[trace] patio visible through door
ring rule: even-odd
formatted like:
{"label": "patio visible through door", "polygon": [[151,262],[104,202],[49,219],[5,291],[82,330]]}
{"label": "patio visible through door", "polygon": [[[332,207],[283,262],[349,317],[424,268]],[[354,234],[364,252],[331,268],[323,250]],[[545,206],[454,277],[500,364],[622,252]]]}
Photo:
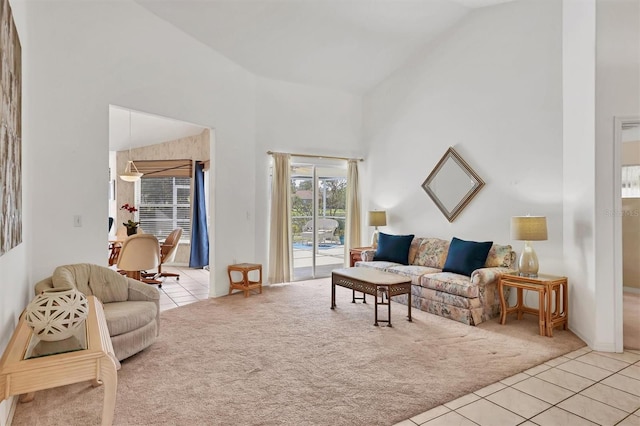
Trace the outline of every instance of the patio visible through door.
{"label": "patio visible through door", "polygon": [[291,172],[292,210],[291,214],[293,241],[293,281],[330,276],[333,269],[344,267],[344,233],[346,214],[346,190],[347,186],[346,167],[332,166],[293,162]]}

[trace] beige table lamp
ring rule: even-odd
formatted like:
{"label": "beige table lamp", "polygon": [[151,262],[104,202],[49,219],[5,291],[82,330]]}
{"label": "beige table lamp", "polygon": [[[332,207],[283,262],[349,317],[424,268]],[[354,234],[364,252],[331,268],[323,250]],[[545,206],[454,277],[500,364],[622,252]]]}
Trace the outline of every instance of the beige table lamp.
{"label": "beige table lamp", "polygon": [[379,231],[378,230],[378,226],[386,226],[386,211],[368,211],[368,222],[369,226],[375,226],[374,232],[372,236],[371,245],[372,247],[377,248],[378,242]]}
{"label": "beige table lamp", "polygon": [[538,276],[539,265],[537,256],[531,244],[531,241],[538,241],[547,240],[547,230],[546,217],[542,216],[516,216],[511,218],[511,239],[523,241],[526,242],[519,258],[518,267],[520,276],[529,277],[533,278]]}

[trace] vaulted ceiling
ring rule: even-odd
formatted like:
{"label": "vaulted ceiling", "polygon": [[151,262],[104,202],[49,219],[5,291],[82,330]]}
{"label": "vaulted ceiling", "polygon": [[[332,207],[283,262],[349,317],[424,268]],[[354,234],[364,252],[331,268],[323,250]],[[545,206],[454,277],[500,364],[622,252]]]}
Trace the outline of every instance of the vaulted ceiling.
{"label": "vaulted ceiling", "polygon": [[[257,75],[274,79],[344,91],[363,95],[404,65],[415,55],[425,52],[429,44],[475,9],[513,0],[134,0],[144,8]],[[112,107],[110,111],[110,150],[120,150],[153,144],[200,133],[202,128],[185,123],[145,114]]]}
{"label": "vaulted ceiling", "polygon": [[374,87],[396,70],[400,68],[414,55],[424,50],[427,45],[474,9],[512,0],[135,0],[143,7],[257,75],[282,80],[362,94]]}

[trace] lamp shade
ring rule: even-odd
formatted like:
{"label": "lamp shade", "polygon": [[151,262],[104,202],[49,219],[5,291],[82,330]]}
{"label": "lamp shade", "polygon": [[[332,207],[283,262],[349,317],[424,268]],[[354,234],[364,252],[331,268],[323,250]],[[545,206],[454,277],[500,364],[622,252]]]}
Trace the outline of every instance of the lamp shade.
{"label": "lamp shade", "polygon": [[547,240],[547,228],[546,217],[542,216],[516,216],[511,218],[511,237],[513,240],[532,241],[538,241]]}
{"label": "lamp shade", "polygon": [[140,179],[143,173],[139,172],[133,161],[129,160],[126,167],[124,172],[118,176],[123,180],[129,182],[134,182]]}
{"label": "lamp shade", "polygon": [[386,226],[386,212],[384,211],[369,211],[368,214],[368,222],[369,226]]}

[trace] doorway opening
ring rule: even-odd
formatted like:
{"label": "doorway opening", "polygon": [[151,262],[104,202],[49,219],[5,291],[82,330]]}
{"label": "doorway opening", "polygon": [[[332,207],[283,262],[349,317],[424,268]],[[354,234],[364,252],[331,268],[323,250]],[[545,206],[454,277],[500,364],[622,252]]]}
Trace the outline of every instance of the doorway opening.
{"label": "doorway opening", "polygon": [[[171,252],[170,261],[162,265],[162,272],[173,272],[184,277],[183,281],[195,280],[199,284],[193,288],[185,288],[178,279],[165,277],[161,291],[161,305],[170,308],[208,298],[212,286],[208,267],[211,256],[204,250],[196,250],[195,257],[191,245],[198,247],[209,246],[212,236],[210,213],[209,186],[210,175],[209,168],[214,134],[211,128],[109,104],[109,188],[108,217],[114,219],[109,228],[109,266],[117,268],[117,257],[112,250],[129,237],[124,225],[130,220],[138,225],[137,231],[154,235],[161,244],[173,230],[182,229],[181,237],[176,249]],[[142,175],[137,181],[124,181],[119,178],[129,160],[133,160]],[[195,235],[190,230],[195,223],[201,231]],[[194,215],[194,210],[204,210],[204,214]],[[122,208],[126,204],[130,209]]]}
{"label": "doorway opening", "polygon": [[615,165],[616,172],[615,183],[617,202],[616,214],[614,215],[615,235],[618,240],[615,245],[617,262],[616,269],[616,306],[623,309],[616,309],[616,318],[622,321],[621,326],[615,328],[621,332],[622,338],[616,349],[640,349],[640,267],[638,263],[640,256],[640,117],[632,118],[616,118]]}

